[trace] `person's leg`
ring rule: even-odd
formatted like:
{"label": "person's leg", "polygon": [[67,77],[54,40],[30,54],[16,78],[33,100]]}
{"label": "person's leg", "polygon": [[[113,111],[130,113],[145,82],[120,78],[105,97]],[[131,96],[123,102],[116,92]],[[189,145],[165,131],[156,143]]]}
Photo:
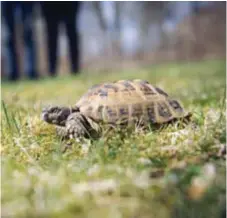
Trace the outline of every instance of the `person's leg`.
{"label": "person's leg", "polygon": [[66,25],[66,33],[68,38],[69,46],[70,57],[71,65],[71,73],[78,73],[80,69],[79,64],[80,66],[80,60],[79,41],[79,34],[77,24],[77,18],[79,7],[79,3],[73,2],[67,2],[67,10],[65,13],[64,17],[64,21]]}
{"label": "person's leg", "polygon": [[57,58],[58,45],[57,41],[58,37],[58,29],[60,20],[59,17],[55,11],[56,10],[52,7],[55,7],[55,4],[50,2],[43,2],[42,4],[42,8],[44,16],[46,22],[47,42],[48,50],[49,68],[49,72],[51,76],[55,76],[56,75],[57,67]]}
{"label": "person's leg", "polygon": [[25,69],[26,73],[30,79],[34,79],[38,77],[37,71],[36,60],[37,57],[35,43],[33,32],[34,23],[33,14],[34,2],[28,2],[24,1],[26,2],[21,2],[21,7],[23,27],[24,44],[25,52]]}
{"label": "person's leg", "polygon": [[49,69],[50,75],[55,76],[57,72],[57,61],[58,57],[57,53],[58,49],[58,21],[55,19],[47,19],[47,31],[48,47],[49,65]]}
{"label": "person's leg", "polygon": [[6,2],[2,2],[2,13],[4,17],[8,32],[8,36],[7,43],[6,48],[7,46],[7,57],[9,61],[8,64],[10,69],[9,70],[9,76],[8,74],[9,80],[17,80],[19,77],[18,59],[17,55],[16,46],[16,33],[15,14],[16,4],[13,2],[8,2],[10,1]]}

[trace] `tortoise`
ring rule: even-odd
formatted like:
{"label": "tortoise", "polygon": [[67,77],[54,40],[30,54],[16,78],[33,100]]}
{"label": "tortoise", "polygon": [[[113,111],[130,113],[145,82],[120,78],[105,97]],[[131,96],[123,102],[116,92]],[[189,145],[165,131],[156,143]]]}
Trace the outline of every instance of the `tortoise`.
{"label": "tortoise", "polygon": [[61,136],[76,139],[82,137],[89,138],[100,133],[102,125],[119,125],[122,129],[125,126],[130,126],[135,125],[143,127],[160,125],[176,121],[180,119],[187,120],[191,117],[191,112],[186,112],[178,101],[171,98],[168,94],[158,87],[152,85],[147,81],[136,79],[133,80],[121,80],[111,83],[105,83],[93,86],[83,95],[75,105],[69,107],[51,106],[43,109],[42,114],[42,119],[48,123],[53,124],[57,126],[57,134]]}

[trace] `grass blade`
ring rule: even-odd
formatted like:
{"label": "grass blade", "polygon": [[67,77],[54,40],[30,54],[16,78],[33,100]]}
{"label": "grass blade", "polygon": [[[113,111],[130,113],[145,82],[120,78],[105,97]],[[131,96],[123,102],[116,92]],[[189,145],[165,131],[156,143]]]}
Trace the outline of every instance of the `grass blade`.
{"label": "grass blade", "polygon": [[6,118],[7,124],[8,127],[11,132],[12,130],[12,129],[10,121],[6,107],[6,106],[3,100],[2,101],[2,105],[4,114]]}
{"label": "grass blade", "polygon": [[17,122],[15,118],[15,114],[12,114],[11,118],[12,116],[12,120],[14,124],[14,125],[16,128],[18,135],[20,135],[20,130],[18,126]]}

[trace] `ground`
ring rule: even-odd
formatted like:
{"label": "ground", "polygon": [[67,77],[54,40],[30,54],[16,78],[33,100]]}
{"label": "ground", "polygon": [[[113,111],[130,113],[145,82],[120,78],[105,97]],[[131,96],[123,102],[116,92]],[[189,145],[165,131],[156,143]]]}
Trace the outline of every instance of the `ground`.
{"label": "ground", "polygon": [[[52,79],[44,79],[36,82],[23,81],[16,83],[2,83],[1,131],[2,209],[2,217],[54,217],[74,217],[115,217],[138,217],[142,218],[159,217],[194,217],[198,218],[209,217],[224,217],[225,207],[225,176],[226,172],[223,148],[226,144],[225,106],[225,61],[215,60],[199,62],[158,65],[142,68],[122,70],[121,72],[104,72],[100,73],[84,72],[77,76],[62,76]],[[87,140],[82,143],[73,142],[72,148],[63,153],[62,149],[65,143],[56,136],[53,126],[45,123],[40,119],[41,108],[46,105],[73,105],[89,87],[99,82],[137,78],[145,79],[162,88],[172,96],[181,101],[187,111],[193,111],[192,121],[197,125],[189,125],[184,128],[180,128],[174,125],[157,131],[141,132],[113,132],[94,141]]]}

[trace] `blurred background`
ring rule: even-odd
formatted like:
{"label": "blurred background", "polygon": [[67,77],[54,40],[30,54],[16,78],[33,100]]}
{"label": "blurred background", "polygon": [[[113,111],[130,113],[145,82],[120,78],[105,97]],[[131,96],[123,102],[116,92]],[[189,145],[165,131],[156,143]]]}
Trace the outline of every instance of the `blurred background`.
{"label": "blurred background", "polygon": [[95,71],[105,72],[111,70],[169,62],[192,61],[207,59],[224,59],[226,54],[226,2],[186,1],[182,2],[166,1],[149,2],[145,1],[135,2],[125,1],[117,2],[113,1],[85,2],[35,2],[21,1],[11,2],[1,2],[1,75],[2,81],[9,80],[14,81],[23,78],[34,79],[61,74],[76,74],[86,69],[91,73]]}

